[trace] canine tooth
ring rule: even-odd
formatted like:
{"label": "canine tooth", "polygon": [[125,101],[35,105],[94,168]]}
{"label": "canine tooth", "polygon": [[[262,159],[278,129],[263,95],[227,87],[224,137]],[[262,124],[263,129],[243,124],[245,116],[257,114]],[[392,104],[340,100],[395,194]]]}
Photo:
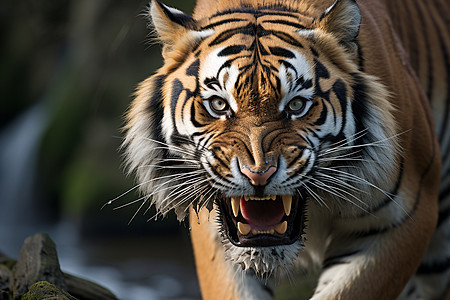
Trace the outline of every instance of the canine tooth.
{"label": "canine tooth", "polygon": [[234,216],[237,217],[239,213],[240,201],[240,197],[231,197],[231,205],[233,213]]}
{"label": "canine tooth", "polygon": [[239,222],[237,223],[239,232],[243,235],[245,235],[249,234],[250,230],[251,230],[251,226],[248,224],[246,224]]}
{"label": "canine tooth", "polygon": [[250,199],[250,196],[244,196],[244,200],[247,201],[251,200]]}
{"label": "canine tooth", "polygon": [[283,195],[282,197],[284,209],[285,210],[285,214],[288,216],[290,215],[292,203],[292,196],[290,195]]}
{"label": "canine tooth", "polygon": [[276,200],[276,195],[272,195],[269,197],[273,200]]}
{"label": "canine tooth", "polygon": [[285,221],[275,226],[275,231],[280,234],[284,234],[286,232],[287,228],[287,221]]}

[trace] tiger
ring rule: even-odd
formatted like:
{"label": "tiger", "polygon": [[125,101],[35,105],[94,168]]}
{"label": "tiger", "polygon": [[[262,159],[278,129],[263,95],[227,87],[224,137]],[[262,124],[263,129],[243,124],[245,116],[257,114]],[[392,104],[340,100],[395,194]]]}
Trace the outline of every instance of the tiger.
{"label": "tiger", "polygon": [[146,13],[161,49],[163,64],[155,73],[139,84],[125,118],[123,149],[128,172],[136,177],[142,196],[140,206],[154,206],[159,217],[174,211],[179,221],[188,220],[198,278],[203,299],[273,299],[277,281],[300,270],[316,269],[321,272],[311,299],[449,299],[450,255],[450,119],[449,97],[450,65],[450,4],[444,0],[357,0],[316,1],[308,0],[197,0],[192,16],[156,0],[152,0]]}

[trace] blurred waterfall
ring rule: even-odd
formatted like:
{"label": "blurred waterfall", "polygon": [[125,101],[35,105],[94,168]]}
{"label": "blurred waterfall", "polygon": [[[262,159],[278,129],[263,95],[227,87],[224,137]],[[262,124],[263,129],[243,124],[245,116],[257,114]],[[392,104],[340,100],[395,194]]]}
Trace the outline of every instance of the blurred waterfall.
{"label": "blurred waterfall", "polygon": [[0,249],[8,255],[15,256],[18,254],[18,249],[23,241],[27,234],[27,229],[40,224],[39,215],[36,211],[39,195],[37,185],[37,158],[42,135],[47,124],[48,117],[48,113],[45,101],[41,101],[36,104],[25,111],[0,132],[0,200],[1,204],[0,217]]}

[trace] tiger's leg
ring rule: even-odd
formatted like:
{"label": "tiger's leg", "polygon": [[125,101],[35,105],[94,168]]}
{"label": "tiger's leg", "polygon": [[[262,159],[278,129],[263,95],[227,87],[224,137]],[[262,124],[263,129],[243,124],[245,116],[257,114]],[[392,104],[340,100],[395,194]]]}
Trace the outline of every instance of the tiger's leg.
{"label": "tiger's leg", "polygon": [[[329,246],[323,264],[323,270],[315,293],[312,299],[396,299],[418,267],[435,228],[437,217],[437,195],[433,190],[437,184],[431,184],[430,188],[422,190],[416,204],[416,198],[412,196],[407,216],[403,211],[402,218],[388,210],[383,214],[367,215],[361,220],[354,220],[346,219],[334,223]],[[392,203],[392,210],[401,209],[396,204]],[[361,231],[362,223],[366,223],[365,230]],[[395,219],[388,215],[389,212],[397,218]],[[357,227],[359,231],[351,231]]]}
{"label": "tiger's leg", "polygon": [[217,218],[214,208],[210,214],[207,209],[202,209],[198,215],[191,209],[190,214],[191,241],[193,246],[197,271],[198,276],[203,299],[208,300],[227,299],[264,300],[273,298],[272,291],[268,288],[253,275],[251,271],[243,272],[240,266],[234,264],[230,261],[226,260],[225,255],[224,247],[219,239],[219,232],[215,221]]}

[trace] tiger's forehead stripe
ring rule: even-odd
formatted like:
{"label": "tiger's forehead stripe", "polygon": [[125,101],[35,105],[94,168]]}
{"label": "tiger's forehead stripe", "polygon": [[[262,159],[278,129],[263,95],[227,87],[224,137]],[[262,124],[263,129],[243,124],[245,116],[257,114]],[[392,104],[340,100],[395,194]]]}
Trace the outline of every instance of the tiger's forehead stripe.
{"label": "tiger's forehead stripe", "polygon": [[[311,28],[313,20],[311,17],[298,12],[291,11],[286,7],[282,9],[285,11],[275,11],[268,7],[269,8],[256,11],[254,8],[246,8],[232,9],[217,13],[208,19],[209,23],[201,27],[200,30],[209,30],[218,27],[228,28],[228,32],[225,28],[224,34],[231,34],[233,30],[239,29],[241,33],[246,33],[246,29],[256,23],[261,24],[265,24],[273,26],[277,26],[281,25],[288,28],[288,31],[293,31],[306,30]],[[218,40],[208,46],[212,46],[223,41]]]}
{"label": "tiger's forehead stripe", "polygon": [[297,19],[297,22],[301,22],[305,19],[312,19],[311,16],[304,14],[297,10],[294,11],[285,6],[279,5],[276,6],[277,9],[274,10],[274,6],[268,7],[259,6],[257,10],[253,7],[242,7],[232,9],[228,9],[220,12],[218,12],[211,16],[211,19],[215,19],[215,18],[224,16],[244,14],[258,17],[267,16],[275,16],[278,18],[288,17]]}

